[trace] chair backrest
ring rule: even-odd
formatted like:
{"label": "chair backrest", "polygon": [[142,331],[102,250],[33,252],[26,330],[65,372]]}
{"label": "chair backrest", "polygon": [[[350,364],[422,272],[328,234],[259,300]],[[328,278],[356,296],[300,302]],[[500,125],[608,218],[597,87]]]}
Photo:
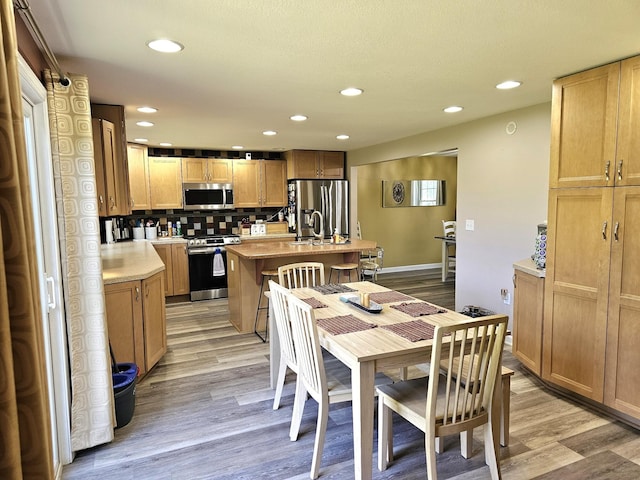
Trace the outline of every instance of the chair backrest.
{"label": "chair backrest", "polygon": [[366,250],[361,253],[360,261],[361,269],[366,270],[380,270],[383,266],[384,248],[378,246],[373,249]]}
{"label": "chair backrest", "polygon": [[302,380],[307,392],[319,403],[328,396],[328,390],[322,353],[314,314],[311,306],[288,292],[287,299],[296,355],[298,363],[298,381]]}
{"label": "chair backrest", "polygon": [[273,309],[280,346],[281,354],[285,359],[290,368],[297,373],[297,361],[295,351],[287,301],[287,296],[289,290],[272,280],[269,280],[270,301]]}
{"label": "chair backrest", "polygon": [[443,235],[446,236],[456,236],[456,221],[446,221],[442,220],[443,228]]}
{"label": "chair backrest", "polygon": [[289,289],[316,286],[325,284],[325,277],[324,264],[320,262],[302,262],[279,266],[278,271],[279,283],[283,286]]}
{"label": "chair backrest", "polygon": [[[478,425],[486,422],[492,405],[494,387],[501,370],[502,354],[507,327],[507,317],[503,315],[495,315],[448,326],[439,326],[435,328],[431,361],[429,383],[427,394],[427,418],[435,420],[429,424],[437,436],[443,436],[465,430],[464,425],[472,423]],[[449,349],[442,361],[447,367],[441,370],[441,357],[443,349]],[[472,362],[467,366],[464,362]]]}

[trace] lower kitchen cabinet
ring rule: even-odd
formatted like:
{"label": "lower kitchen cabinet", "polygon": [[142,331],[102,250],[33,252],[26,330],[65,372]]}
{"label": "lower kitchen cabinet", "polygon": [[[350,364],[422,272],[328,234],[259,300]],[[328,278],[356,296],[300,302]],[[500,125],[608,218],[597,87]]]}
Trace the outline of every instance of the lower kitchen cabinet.
{"label": "lower kitchen cabinet", "polygon": [[166,352],[167,345],[166,338],[166,320],[164,296],[164,279],[163,272],[159,272],[146,279],[109,284],[104,287],[109,340],[117,362],[127,362],[136,363],[142,375],[148,372]]}
{"label": "lower kitchen cabinet", "polygon": [[172,244],[154,244],[154,248],[162,260],[166,267],[164,272],[165,282],[164,290],[165,296],[183,295],[189,293],[189,269],[186,243],[174,243]]}
{"label": "lower kitchen cabinet", "polygon": [[[542,370],[542,338],[544,295],[544,284],[545,280],[543,271],[537,270],[530,259],[513,264],[515,268],[514,281],[513,334],[512,354],[517,358],[530,370],[540,377]],[[527,273],[519,268],[528,268],[533,273]]]}

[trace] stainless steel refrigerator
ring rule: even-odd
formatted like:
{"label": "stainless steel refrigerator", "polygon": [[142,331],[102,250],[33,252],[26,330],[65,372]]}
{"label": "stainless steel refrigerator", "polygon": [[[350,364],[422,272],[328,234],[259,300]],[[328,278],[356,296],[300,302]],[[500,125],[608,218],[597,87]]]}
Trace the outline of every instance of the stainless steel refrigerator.
{"label": "stainless steel refrigerator", "polygon": [[291,180],[288,185],[289,199],[289,224],[295,232],[298,238],[317,237],[320,233],[320,228],[318,215],[313,215],[313,211],[318,211],[323,218],[323,238],[330,238],[336,229],[343,236],[349,236],[349,186],[347,180]]}

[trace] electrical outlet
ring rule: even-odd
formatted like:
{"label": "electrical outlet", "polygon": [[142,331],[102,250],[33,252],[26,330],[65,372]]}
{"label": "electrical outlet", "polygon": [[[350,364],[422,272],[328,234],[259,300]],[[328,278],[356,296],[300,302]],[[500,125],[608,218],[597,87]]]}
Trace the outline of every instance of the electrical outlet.
{"label": "electrical outlet", "polygon": [[475,227],[474,222],[475,221],[471,219],[467,219],[465,225],[465,229],[468,231],[473,231]]}
{"label": "electrical outlet", "polygon": [[510,305],[511,303],[511,295],[508,289],[501,289],[500,294],[501,292],[501,297],[503,301],[504,304]]}

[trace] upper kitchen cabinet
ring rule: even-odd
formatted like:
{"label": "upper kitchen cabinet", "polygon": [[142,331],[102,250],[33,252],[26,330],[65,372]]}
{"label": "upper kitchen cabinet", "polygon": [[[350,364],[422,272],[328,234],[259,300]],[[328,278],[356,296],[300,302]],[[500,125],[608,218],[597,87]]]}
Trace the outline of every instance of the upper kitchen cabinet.
{"label": "upper kitchen cabinet", "polygon": [[181,159],[174,157],[148,157],[150,193],[151,203],[151,209],[179,209],[183,208]]}
{"label": "upper kitchen cabinet", "polygon": [[231,183],[233,179],[232,170],[232,161],[228,159],[187,158],[182,158],[182,178],[184,183]]}
{"label": "upper kitchen cabinet", "polygon": [[286,173],[287,165],[285,160],[233,160],[234,205],[236,208],[257,207],[281,207],[287,205],[287,196]]}
{"label": "upper kitchen cabinet", "polygon": [[559,79],[554,82],[552,104],[550,184],[551,188],[597,186],[607,186],[640,185],[640,97],[640,57],[635,57],[614,63]]}
{"label": "upper kitchen cabinet", "polygon": [[94,151],[99,216],[126,215],[130,214],[127,156],[124,111],[123,106],[113,105],[91,104]]}
{"label": "upper kitchen cabinet", "polygon": [[132,210],[144,210],[151,209],[150,187],[149,180],[148,151],[146,146],[134,144],[128,144],[127,148],[130,202]]}
{"label": "upper kitchen cabinet", "polygon": [[285,158],[287,162],[287,179],[344,179],[344,168],[345,156],[344,152],[338,151],[292,150],[285,152]]}

